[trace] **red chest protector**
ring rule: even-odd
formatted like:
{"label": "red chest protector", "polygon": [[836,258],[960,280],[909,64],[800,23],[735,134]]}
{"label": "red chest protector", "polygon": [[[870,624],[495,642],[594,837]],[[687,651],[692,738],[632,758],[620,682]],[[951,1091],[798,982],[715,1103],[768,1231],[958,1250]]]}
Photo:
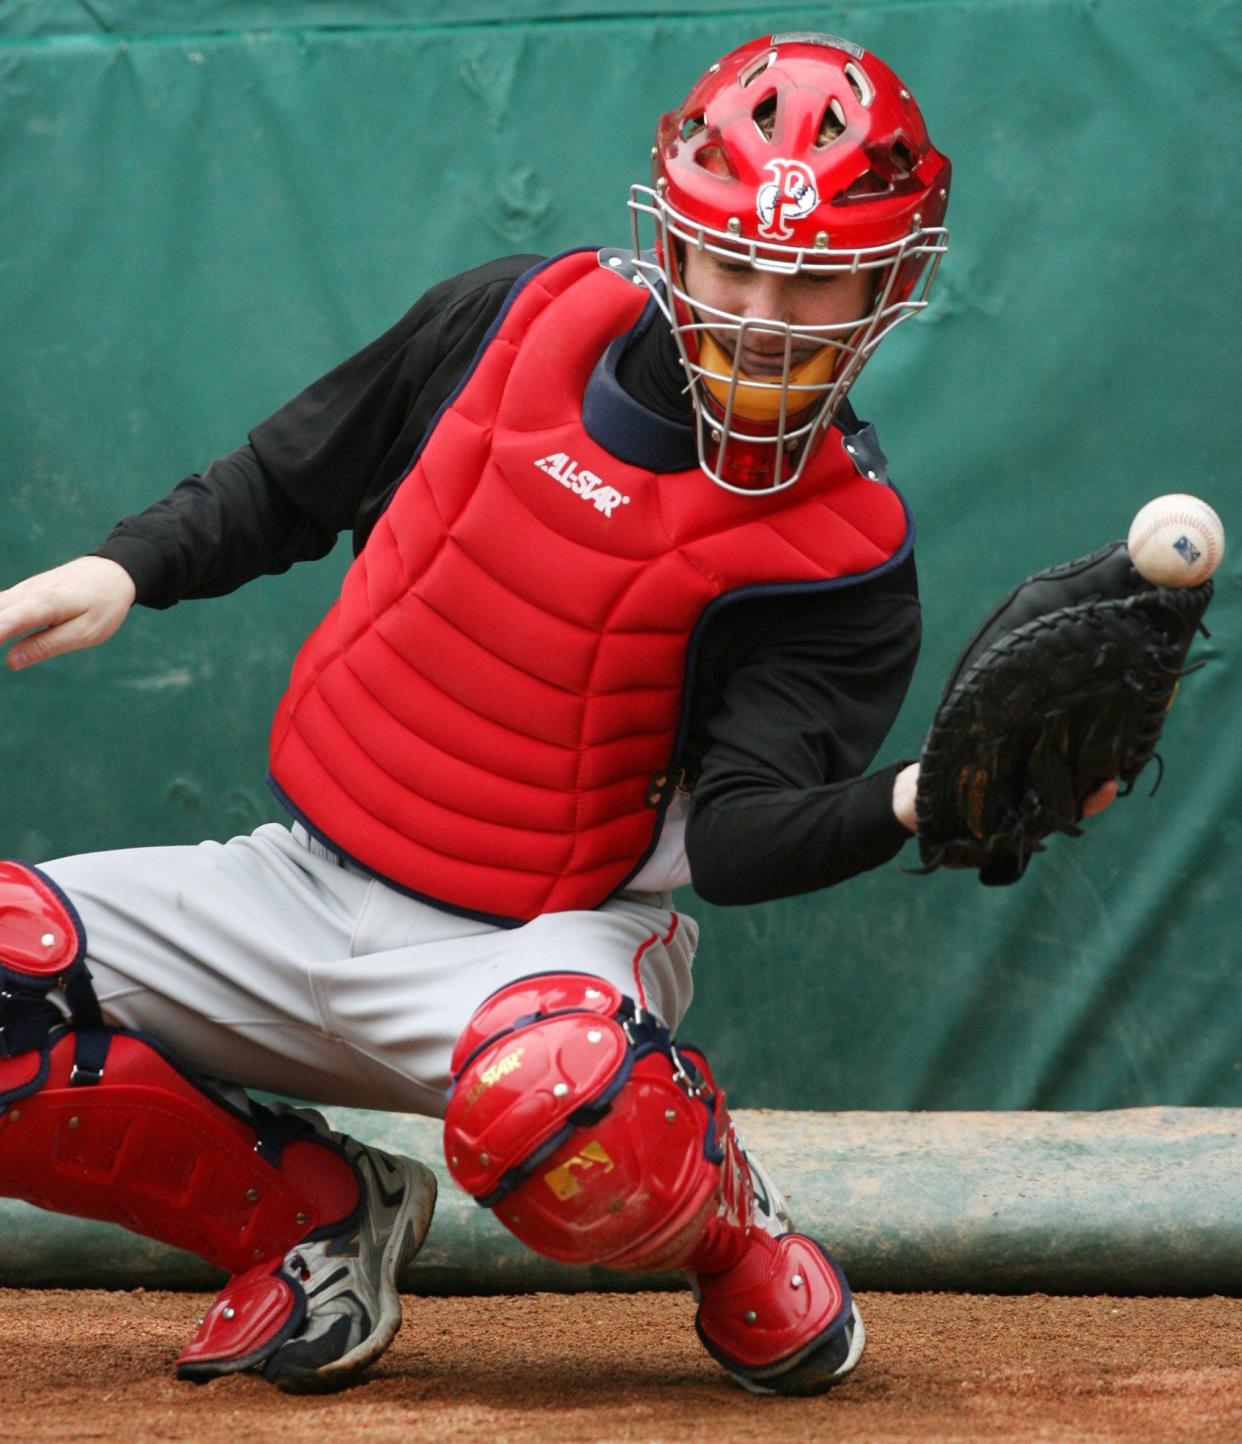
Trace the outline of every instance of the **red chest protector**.
{"label": "red chest protector", "polygon": [[909,519],[895,491],[859,475],[834,429],[798,484],[772,496],[744,497],[720,489],[698,470],[660,474],[620,461],[588,436],[581,417],[584,388],[607,343],[634,326],[646,293],[598,266],[595,252],[577,252],[541,267],[516,289],[467,381],[440,418],[344,581],[340,598],[300,651],[272,728],[271,780],[288,805],[336,849],[402,889],[455,910],[511,925],[549,911],[595,907],[636,872],[658,833],[686,695],[689,642],[706,609],[728,593],[762,586],[806,586],[859,579],[887,563],[907,542]]}

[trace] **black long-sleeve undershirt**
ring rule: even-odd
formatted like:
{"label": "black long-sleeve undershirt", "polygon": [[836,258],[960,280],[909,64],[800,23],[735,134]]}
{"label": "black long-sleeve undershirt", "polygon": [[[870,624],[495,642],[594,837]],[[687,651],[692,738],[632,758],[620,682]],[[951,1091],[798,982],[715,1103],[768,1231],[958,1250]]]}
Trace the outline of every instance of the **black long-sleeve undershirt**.
{"label": "black long-sleeve undershirt", "polygon": [[[913,671],[921,631],[913,560],[877,579],[815,595],[740,600],[720,607],[700,638],[684,764],[694,786],[686,843],[697,892],[719,904],[755,902],[827,886],[893,858],[909,835],[892,814],[891,789],[900,762],[863,777],[896,716]],[[155,607],[230,592],[251,579],[324,556],[347,528],[360,551],[441,406],[457,387],[516,278],[540,258],[522,255],[497,261],[433,287],[394,327],[319,380],[254,429],[247,444],[183,482],[153,507],[121,521],[97,552],[123,565],[135,580],[139,603]],[[680,375],[668,333],[652,326],[621,372],[623,382],[641,401],[668,416],[689,405],[671,388]]]}

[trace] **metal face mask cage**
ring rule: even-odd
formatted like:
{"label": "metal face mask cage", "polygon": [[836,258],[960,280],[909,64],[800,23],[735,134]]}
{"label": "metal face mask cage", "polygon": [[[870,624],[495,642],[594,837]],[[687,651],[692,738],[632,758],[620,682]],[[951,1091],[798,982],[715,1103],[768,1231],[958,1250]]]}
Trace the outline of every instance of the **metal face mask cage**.
{"label": "metal face mask cage", "polygon": [[[926,308],[931,284],[947,246],[948,232],[943,226],[924,227],[917,215],[909,233],[896,240],[871,247],[834,249],[825,242],[807,247],[761,242],[695,222],[678,213],[665,199],[663,180],[655,187],[632,185],[629,199],[634,265],[672,329],[695,414],[699,464],[708,477],[726,490],[745,495],[771,494],[791,486],[800,478],[866,361],[893,328]],[[779,320],[741,316],[706,306],[685,290],[677,249],[689,247],[783,276],[870,273],[875,279],[870,310],[859,318],[829,325],[793,327]],[[739,358],[747,335],[783,338],[784,354],[782,372],[758,378],[742,371]],[[792,363],[796,342],[811,342],[836,351],[825,374],[804,380],[812,362]],[[701,339],[709,330],[733,338],[733,356],[710,344],[705,359]],[[641,233],[644,216],[654,224],[654,249],[643,250]],[[757,408],[770,412],[770,419],[756,420],[741,413]]]}

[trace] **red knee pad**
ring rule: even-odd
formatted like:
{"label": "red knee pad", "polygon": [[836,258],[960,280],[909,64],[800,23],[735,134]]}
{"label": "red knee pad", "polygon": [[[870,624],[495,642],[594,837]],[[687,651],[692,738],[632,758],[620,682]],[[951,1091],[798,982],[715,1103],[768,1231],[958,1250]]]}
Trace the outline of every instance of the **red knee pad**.
{"label": "red knee pad", "polygon": [[37,985],[54,981],[83,959],[84,937],[78,917],[65,896],[43,873],[23,863],[0,859],[0,974],[8,981]]}
{"label": "red knee pad", "polygon": [[[453,1056],[454,1087],[445,1122],[445,1152],[453,1178],[533,1250],[558,1260],[640,1270],[695,1266],[689,1261],[715,1249],[724,1265],[737,1254],[736,1229],[748,1225],[751,1194],[720,1091],[697,1053],[675,1047],[666,1029],[605,980],[586,975],[558,974],[523,980],[489,997],[469,1024]],[[732,1237],[712,1227],[720,1216],[732,1219]]]}
{"label": "red knee pad", "polygon": [[446,1159],[454,1179],[532,1249],[554,1259],[638,1271],[682,1268],[695,1273],[701,1302],[696,1323],[704,1347],[746,1387],[762,1392],[817,1394],[852,1370],[864,1342],[844,1277],[819,1244],[799,1234],[772,1235],[756,1224],[754,1185],[719,1089],[700,1053],[674,1044],[667,1031],[608,982],[585,975],[559,974],[521,980],[487,999],[467,1027],[453,1057],[454,1086],[445,1120]]}
{"label": "red knee pad", "polygon": [[85,962],[85,936],[79,918],[68,899],[45,874],[27,864],[0,859],[0,1057],[15,1056],[39,1045],[63,1015],[46,997],[55,988],[64,997],[76,1021],[84,1027],[99,1027],[101,1018]]}

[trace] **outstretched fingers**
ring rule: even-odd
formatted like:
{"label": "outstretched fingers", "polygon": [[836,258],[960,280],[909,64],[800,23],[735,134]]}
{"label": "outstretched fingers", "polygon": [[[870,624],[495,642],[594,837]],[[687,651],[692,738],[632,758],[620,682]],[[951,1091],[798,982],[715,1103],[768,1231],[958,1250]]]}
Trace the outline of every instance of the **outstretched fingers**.
{"label": "outstretched fingers", "polygon": [[111,637],[122,624],[134,600],[136,587],[126,571],[117,564],[101,557],[83,557],[27,579],[0,593],[0,646],[15,640],[6,657],[7,666],[16,671],[68,652],[95,646]]}

